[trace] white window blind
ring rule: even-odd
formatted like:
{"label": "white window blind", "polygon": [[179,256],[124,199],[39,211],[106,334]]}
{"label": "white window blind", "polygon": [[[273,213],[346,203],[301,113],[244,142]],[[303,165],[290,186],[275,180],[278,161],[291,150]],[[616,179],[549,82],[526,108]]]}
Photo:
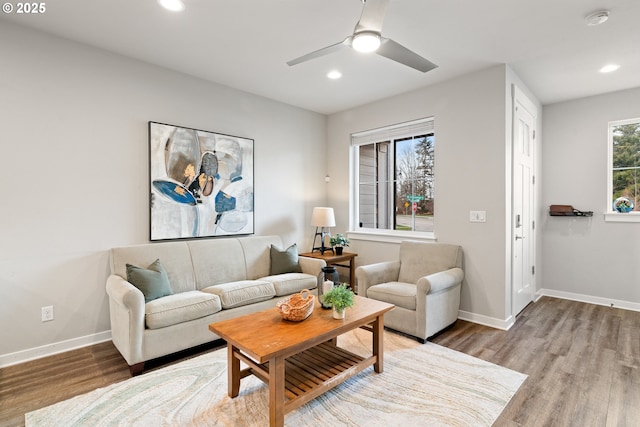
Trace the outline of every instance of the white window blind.
{"label": "white window blind", "polygon": [[430,117],[417,120],[397,124],[355,133],[351,135],[351,142],[352,146],[356,146],[376,142],[409,137],[434,133],[434,118]]}

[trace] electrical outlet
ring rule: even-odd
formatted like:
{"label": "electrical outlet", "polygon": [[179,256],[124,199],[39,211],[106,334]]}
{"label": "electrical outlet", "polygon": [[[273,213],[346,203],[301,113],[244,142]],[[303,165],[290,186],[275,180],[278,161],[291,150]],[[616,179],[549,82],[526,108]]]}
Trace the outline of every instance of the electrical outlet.
{"label": "electrical outlet", "polygon": [[41,316],[42,322],[50,321],[54,320],[54,307],[52,306],[46,306],[41,308]]}

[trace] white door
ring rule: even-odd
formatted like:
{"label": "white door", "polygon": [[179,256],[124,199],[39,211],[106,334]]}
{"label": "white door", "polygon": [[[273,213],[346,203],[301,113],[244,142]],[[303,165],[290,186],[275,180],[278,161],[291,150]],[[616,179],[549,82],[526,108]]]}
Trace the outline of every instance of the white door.
{"label": "white door", "polygon": [[512,199],[513,203],[512,214],[512,315],[516,315],[533,300],[535,284],[535,267],[534,196],[535,177],[534,171],[536,108],[522,92],[515,87],[514,94],[514,123],[512,147],[513,158]]}

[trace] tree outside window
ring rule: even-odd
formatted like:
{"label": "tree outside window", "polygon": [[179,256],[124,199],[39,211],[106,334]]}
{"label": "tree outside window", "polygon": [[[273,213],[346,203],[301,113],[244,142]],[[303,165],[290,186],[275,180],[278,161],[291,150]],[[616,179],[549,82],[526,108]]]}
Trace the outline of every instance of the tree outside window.
{"label": "tree outside window", "polygon": [[433,231],[434,195],[434,135],[423,135],[415,137],[401,139],[395,141],[396,155],[396,163],[395,230]]}
{"label": "tree outside window", "polygon": [[626,197],[632,200],[635,206],[634,211],[640,211],[638,204],[640,193],[640,119],[634,119],[625,121],[613,122],[610,125],[611,165],[611,202],[619,197]]}
{"label": "tree outside window", "polygon": [[404,137],[396,139],[392,138],[372,143],[359,145],[357,150],[359,171],[358,178],[358,220],[360,228],[429,232],[434,232],[434,152],[435,140],[433,134],[424,134],[416,136]]}

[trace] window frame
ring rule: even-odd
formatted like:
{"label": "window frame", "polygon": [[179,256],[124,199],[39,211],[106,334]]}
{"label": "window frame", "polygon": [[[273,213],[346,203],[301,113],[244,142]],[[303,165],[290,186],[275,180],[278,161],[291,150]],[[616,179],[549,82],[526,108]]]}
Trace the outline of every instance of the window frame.
{"label": "window frame", "polygon": [[613,121],[608,122],[607,137],[608,152],[607,161],[607,180],[606,207],[604,213],[605,222],[640,222],[640,212],[634,211],[626,213],[614,212],[612,199],[613,189],[613,128],[617,126],[629,124],[640,124],[640,117]]}
{"label": "window frame", "polygon": [[[351,134],[350,155],[350,206],[349,237],[358,240],[367,240],[398,243],[406,239],[436,241],[435,215],[434,211],[434,230],[430,232],[421,231],[368,228],[359,226],[359,195],[360,185],[359,180],[360,176],[359,163],[359,146],[364,145],[424,135],[432,135],[436,138],[435,120],[433,116],[360,132]],[[395,207],[395,175],[390,184],[393,189],[394,205]],[[393,157],[393,173],[395,170],[395,151]],[[434,146],[434,158],[436,156]]]}

